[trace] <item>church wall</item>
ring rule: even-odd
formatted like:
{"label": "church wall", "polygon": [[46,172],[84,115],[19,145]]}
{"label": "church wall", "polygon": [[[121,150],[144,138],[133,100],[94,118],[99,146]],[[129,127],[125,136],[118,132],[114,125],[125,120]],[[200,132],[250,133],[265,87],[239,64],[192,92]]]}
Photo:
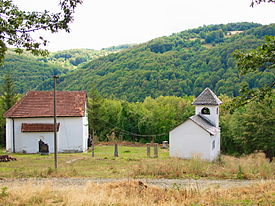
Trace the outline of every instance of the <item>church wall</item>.
{"label": "church wall", "polygon": [[[57,117],[57,123],[60,123],[59,131],[57,133],[58,152],[76,151],[81,152],[87,150],[88,127],[87,120],[86,122],[87,117]],[[53,123],[53,118],[14,118],[14,124],[15,152],[22,153],[22,152],[31,153],[37,153],[39,150],[39,140],[41,140],[49,146],[49,152],[52,153],[54,152],[54,141],[53,132],[21,132],[22,123]],[[7,121],[7,141],[8,143],[6,148],[8,152],[13,150],[13,130],[12,121]]]}
{"label": "church wall", "polygon": [[211,141],[210,134],[203,129],[192,121],[188,120],[170,132],[169,135],[170,152],[170,156],[174,157],[185,158],[191,158],[195,156],[199,156],[203,159],[211,160]]}

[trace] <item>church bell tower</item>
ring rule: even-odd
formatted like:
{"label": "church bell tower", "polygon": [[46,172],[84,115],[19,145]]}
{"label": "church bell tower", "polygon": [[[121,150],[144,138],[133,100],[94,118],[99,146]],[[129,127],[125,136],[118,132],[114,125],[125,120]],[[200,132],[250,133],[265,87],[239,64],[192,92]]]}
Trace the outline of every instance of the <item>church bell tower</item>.
{"label": "church bell tower", "polygon": [[219,127],[219,105],[223,103],[222,102],[209,88],[206,88],[195,100],[192,104],[195,105],[195,114],[200,116],[208,120],[216,127]]}

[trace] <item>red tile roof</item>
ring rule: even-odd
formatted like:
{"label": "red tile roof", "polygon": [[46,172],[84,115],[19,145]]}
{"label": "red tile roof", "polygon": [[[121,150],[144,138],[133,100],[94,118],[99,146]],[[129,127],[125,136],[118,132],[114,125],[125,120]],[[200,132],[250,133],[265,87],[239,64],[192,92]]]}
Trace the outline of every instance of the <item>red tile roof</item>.
{"label": "red tile roof", "polygon": [[[54,132],[54,124],[35,123],[22,123],[21,131],[24,132]],[[57,123],[57,131],[59,131],[59,129],[60,123]]]}
{"label": "red tile roof", "polygon": [[[10,118],[15,118],[36,117],[53,117],[53,109],[54,105],[53,98],[53,91],[29,91],[25,96],[5,113],[3,117]],[[85,91],[56,91],[57,111],[57,117],[79,117],[85,115],[85,109],[86,97],[87,95]]]}

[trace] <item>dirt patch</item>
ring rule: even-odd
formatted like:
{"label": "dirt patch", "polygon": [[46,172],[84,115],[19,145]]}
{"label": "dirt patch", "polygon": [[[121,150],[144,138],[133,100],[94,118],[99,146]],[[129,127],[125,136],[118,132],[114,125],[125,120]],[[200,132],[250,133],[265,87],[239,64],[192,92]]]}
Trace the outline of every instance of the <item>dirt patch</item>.
{"label": "dirt patch", "polygon": [[111,183],[125,181],[136,180],[149,185],[156,186],[164,188],[175,188],[173,189],[182,188],[190,188],[204,189],[212,187],[219,188],[226,188],[241,187],[259,183],[267,182],[273,180],[264,180],[266,181],[260,180],[210,180],[204,179],[200,180],[188,179],[126,179],[104,178],[46,178],[30,178],[12,179],[6,178],[8,179],[0,179],[0,186],[13,186],[20,185],[28,183],[36,185],[41,185],[49,183],[52,183],[53,186],[84,186],[88,183],[98,183],[96,184]]}
{"label": "dirt patch", "polygon": [[84,160],[88,158],[82,157],[82,158],[78,158],[72,159],[66,162],[68,164],[72,163],[79,160]]}

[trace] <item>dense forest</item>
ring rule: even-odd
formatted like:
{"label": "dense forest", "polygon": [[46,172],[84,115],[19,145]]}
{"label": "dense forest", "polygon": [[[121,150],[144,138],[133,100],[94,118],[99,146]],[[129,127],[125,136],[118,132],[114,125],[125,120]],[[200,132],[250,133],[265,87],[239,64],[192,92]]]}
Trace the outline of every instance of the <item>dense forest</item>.
{"label": "dense forest", "polygon": [[41,84],[45,81],[51,81],[52,75],[63,75],[69,72],[69,70],[75,69],[83,63],[109,54],[118,52],[122,50],[130,47],[130,45],[121,45],[115,47],[105,48],[101,50],[83,49],[74,49],[68,50],[49,53],[49,55],[44,57],[42,56],[35,56],[29,52],[25,52],[19,55],[20,54],[15,53],[14,49],[10,49],[6,55],[4,64],[0,66],[0,85],[3,81],[3,79],[6,74],[10,74],[15,84],[15,88],[17,92],[22,94],[30,90],[34,90],[37,86]]}
{"label": "dense forest", "polygon": [[97,59],[97,58],[121,51],[121,50],[126,49],[130,47],[130,45],[120,45],[118,46],[113,46],[108,48],[104,48],[100,50],[86,49],[73,49],[55,52],[50,53],[47,57],[36,59],[39,61],[47,62],[59,65],[68,69],[75,69],[83,63],[89,61]]}
{"label": "dense forest", "polygon": [[4,80],[5,75],[9,74],[12,78],[14,82],[17,93],[24,93],[35,88],[39,84],[55,75],[61,75],[67,73],[69,70],[54,64],[45,63],[37,60],[38,59],[29,53],[25,53],[21,55],[17,54],[11,50],[6,54],[4,65],[0,65],[0,84],[3,83],[3,78]]}
{"label": "dense forest", "polygon": [[[115,99],[104,99],[95,89],[89,93],[90,98],[89,105],[89,122],[90,134],[93,135],[96,141],[104,141],[123,140],[147,143],[152,141],[161,143],[162,141],[167,140],[169,131],[173,129],[195,113],[195,109],[192,104],[194,97],[161,96],[157,98],[148,97],[142,102],[131,102]],[[273,156],[275,151],[274,130],[275,119],[274,100],[274,95],[270,97],[266,96],[261,102],[252,102],[237,109],[231,113],[229,108],[233,98],[223,95],[219,97],[223,102],[220,108],[221,141],[221,149],[223,154],[239,155],[251,153],[256,150],[273,151]]]}
{"label": "dense forest", "polygon": [[[260,75],[251,74],[244,77],[239,76],[235,61],[233,54],[234,50],[243,50],[254,49],[263,43],[265,35],[275,35],[275,24],[264,26],[252,23],[232,23],[224,25],[211,25],[185,31],[171,35],[171,36],[158,38],[143,44],[136,45],[123,51],[111,54],[83,64],[76,70],[70,72],[60,78],[58,85],[60,89],[73,90],[86,90],[94,85],[104,97],[108,97],[113,96],[117,98],[133,102],[142,101],[149,96],[155,98],[161,95],[166,96],[172,96],[197,95],[206,87],[210,87],[217,95],[224,94],[231,96],[237,96],[241,87],[246,84],[249,88],[259,87],[271,81],[274,74],[270,71]],[[37,89],[48,89],[52,88],[52,82],[48,81],[37,87]]]}

